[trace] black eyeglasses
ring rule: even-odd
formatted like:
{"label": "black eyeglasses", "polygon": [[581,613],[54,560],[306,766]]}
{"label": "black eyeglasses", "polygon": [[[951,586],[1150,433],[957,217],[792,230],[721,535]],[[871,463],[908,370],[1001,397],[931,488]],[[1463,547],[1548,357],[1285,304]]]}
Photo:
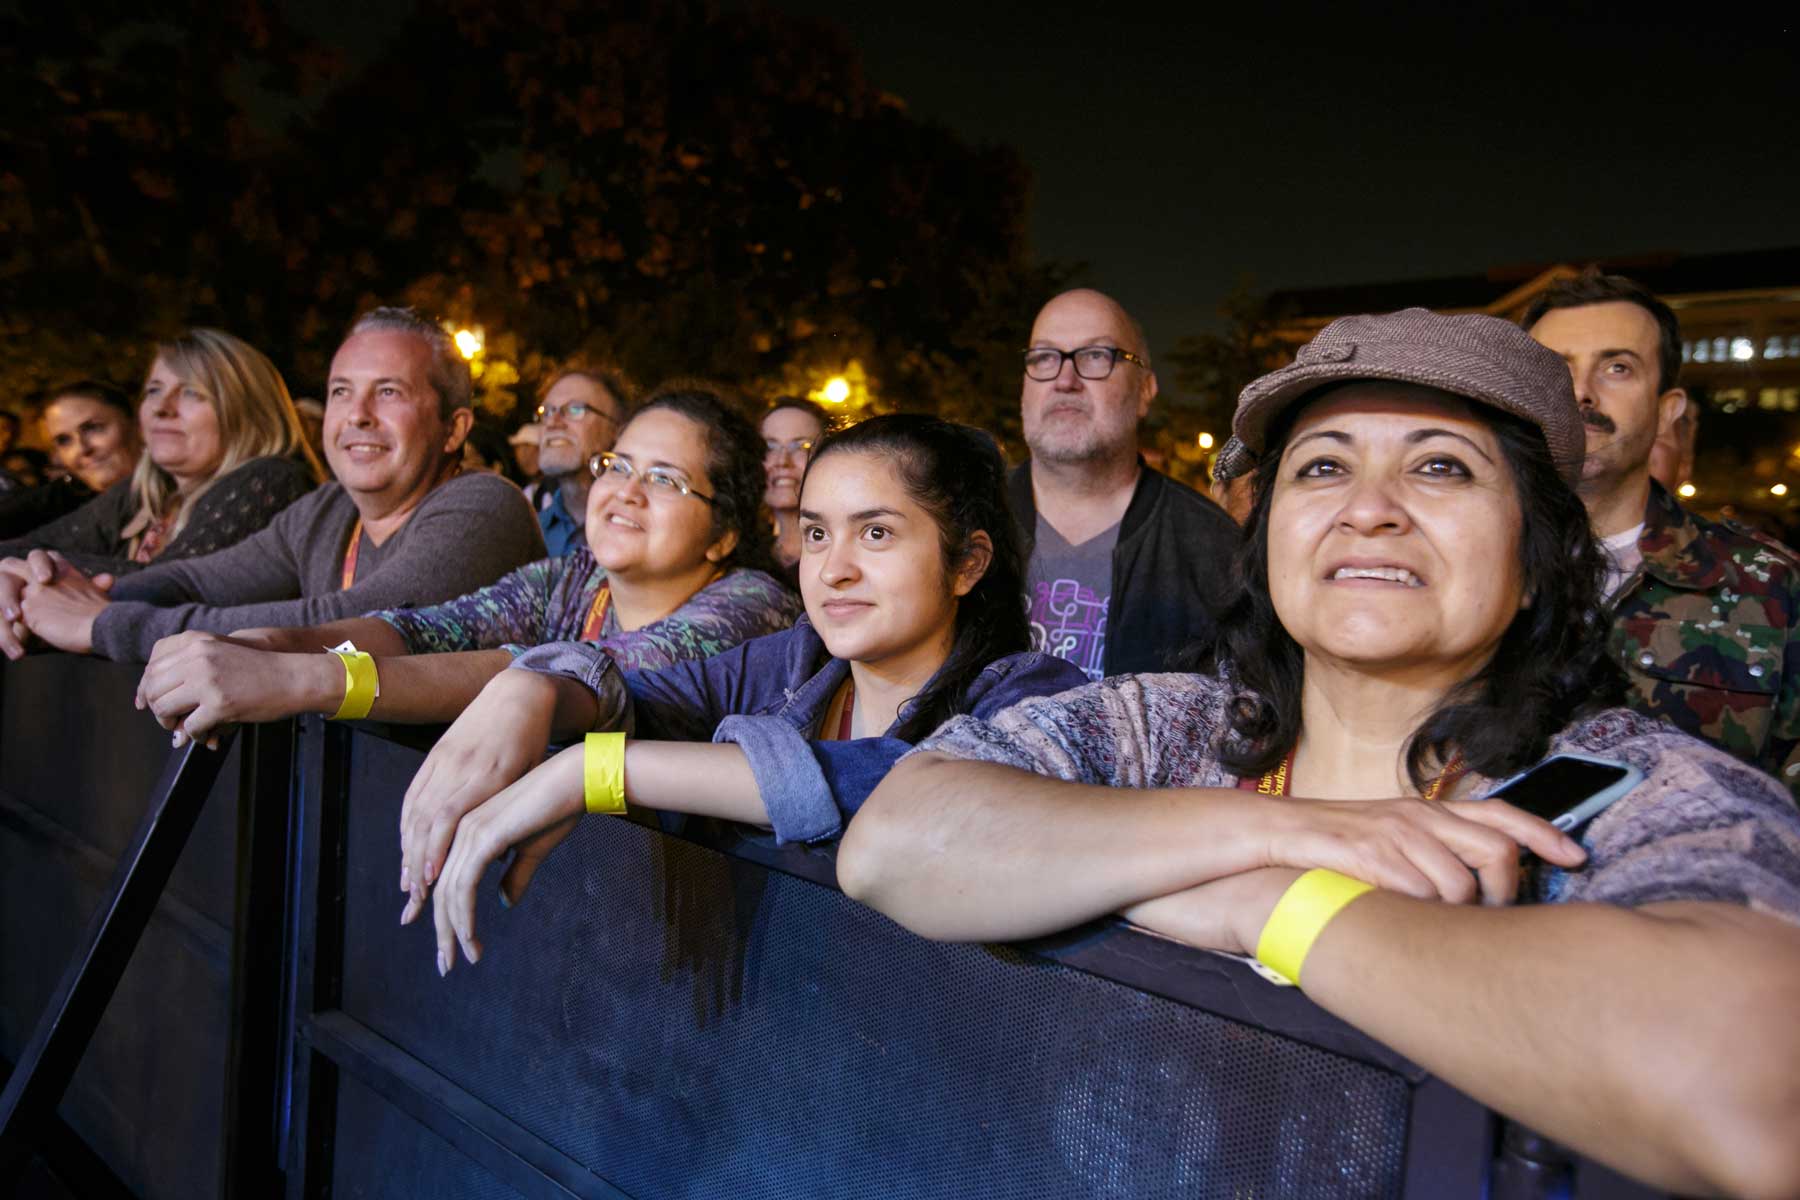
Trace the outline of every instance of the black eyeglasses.
{"label": "black eyeglasses", "polygon": [[595,481],[609,475],[615,484],[623,484],[635,478],[640,479],[649,495],[673,498],[677,496],[696,498],[710,505],[716,505],[716,498],[699,492],[681,475],[668,468],[655,466],[640,471],[628,458],[609,452],[602,452],[591,457],[588,462],[588,468]]}
{"label": "black eyeglasses", "polygon": [[576,402],[565,405],[555,406],[539,405],[536,410],[536,417],[541,422],[551,417],[559,415],[571,420],[579,419],[591,413],[600,417],[615,425],[619,423],[611,415],[598,407],[587,403]]}
{"label": "black eyeglasses", "polygon": [[1070,351],[1041,347],[1028,348],[1024,352],[1024,366],[1026,375],[1033,380],[1045,382],[1057,379],[1064,360],[1073,360],[1077,376],[1089,380],[1101,380],[1110,376],[1118,360],[1122,359],[1147,369],[1149,365],[1147,360],[1123,348],[1103,346],[1089,346]]}

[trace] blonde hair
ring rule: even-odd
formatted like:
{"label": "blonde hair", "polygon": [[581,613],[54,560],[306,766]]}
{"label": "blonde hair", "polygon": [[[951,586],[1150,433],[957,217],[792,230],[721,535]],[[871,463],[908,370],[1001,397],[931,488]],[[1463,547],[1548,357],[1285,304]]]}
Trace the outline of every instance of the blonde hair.
{"label": "blonde hair", "polygon": [[154,462],[147,451],[140,457],[131,480],[136,513],[123,531],[134,554],[140,538],[158,521],[168,517],[171,501],[179,500],[163,544],[173,540],[182,530],[198,500],[216,480],[252,459],[266,456],[299,457],[308,465],[316,481],[324,478],[324,470],[307,442],[294,405],[280,373],[266,356],[240,339],[215,329],[197,327],[155,346],[152,363],[159,360],[184,383],[207,397],[218,422],[223,457],[211,477],[183,496],[174,478]]}

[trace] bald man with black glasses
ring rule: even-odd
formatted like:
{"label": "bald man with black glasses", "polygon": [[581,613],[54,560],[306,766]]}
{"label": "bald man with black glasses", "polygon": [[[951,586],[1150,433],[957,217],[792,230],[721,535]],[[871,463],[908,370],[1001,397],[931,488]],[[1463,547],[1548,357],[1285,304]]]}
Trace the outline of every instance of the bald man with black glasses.
{"label": "bald man with black glasses", "polygon": [[1228,515],[1207,497],[1149,468],[1139,454],[1138,429],[1159,391],[1142,328],[1118,302],[1098,291],[1079,289],[1057,295],[1037,315],[1023,359],[1022,418],[1031,458],[1009,476],[1009,496],[1030,554],[1027,582],[1034,648],[1070,660],[1092,678],[1166,668],[1173,653],[1213,638],[1215,613],[1224,602],[1239,531]]}

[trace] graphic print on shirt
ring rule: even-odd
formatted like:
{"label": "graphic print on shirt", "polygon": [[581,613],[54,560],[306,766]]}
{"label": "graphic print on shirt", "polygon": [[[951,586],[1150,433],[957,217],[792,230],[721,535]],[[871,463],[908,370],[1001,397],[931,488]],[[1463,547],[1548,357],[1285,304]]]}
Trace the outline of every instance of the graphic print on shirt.
{"label": "graphic print on shirt", "polygon": [[1107,617],[1110,597],[1096,597],[1091,589],[1075,579],[1061,578],[1034,583],[1032,590],[1029,615],[1032,649],[1069,661],[1094,681],[1102,679]]}

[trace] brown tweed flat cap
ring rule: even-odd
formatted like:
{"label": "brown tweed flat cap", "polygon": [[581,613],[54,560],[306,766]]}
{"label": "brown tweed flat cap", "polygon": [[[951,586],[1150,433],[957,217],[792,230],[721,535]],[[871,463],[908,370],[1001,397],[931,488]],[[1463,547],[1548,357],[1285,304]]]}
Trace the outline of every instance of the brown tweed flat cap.
{"label": "brown tweed flat cap", "polygon": [[1300,399],[1331,384],[1360,380],[1388,380],[1432,387],[1502,409],[1540,427],[1562,477],[1572,483],[1579,477],[1586,437],[1573,390],[1571,372],[1561,357],[1508,321],[1482,315],[1440,315],[1419,307],[1389,314],[1348,316],[1332,322],[1297,353],[1296,362],[1256,379],[1242,391],[1233,422],[1233,435],[1260,457],[1265,449],[1265,435],[1273,420]]}

